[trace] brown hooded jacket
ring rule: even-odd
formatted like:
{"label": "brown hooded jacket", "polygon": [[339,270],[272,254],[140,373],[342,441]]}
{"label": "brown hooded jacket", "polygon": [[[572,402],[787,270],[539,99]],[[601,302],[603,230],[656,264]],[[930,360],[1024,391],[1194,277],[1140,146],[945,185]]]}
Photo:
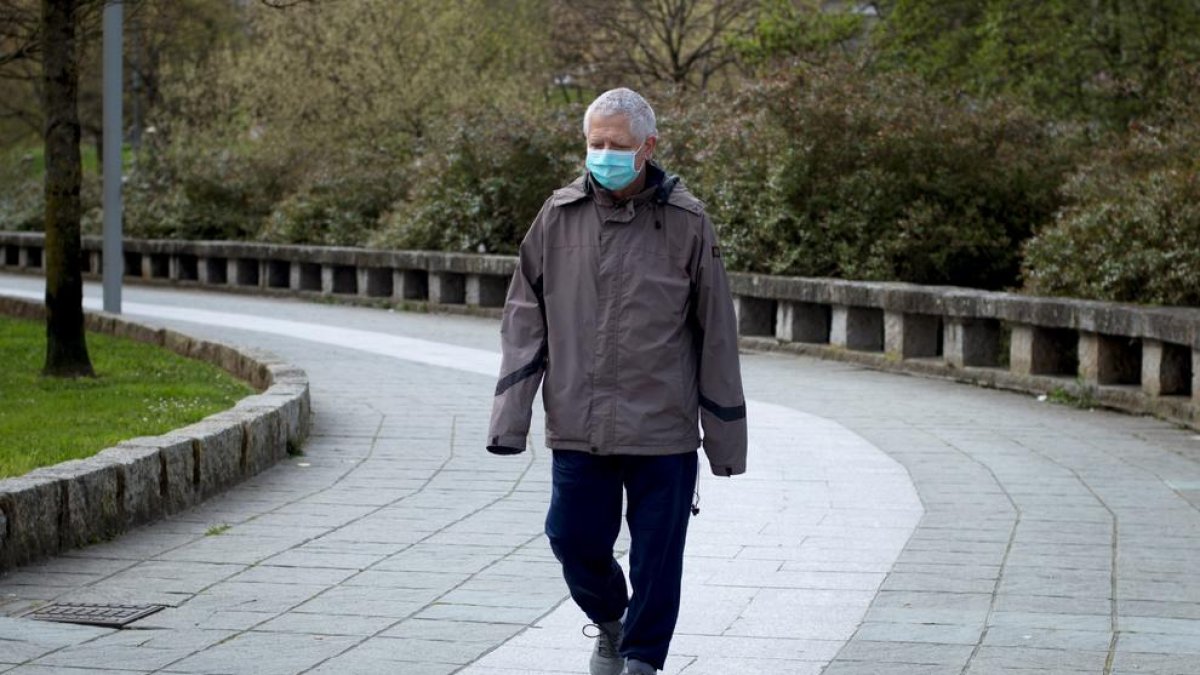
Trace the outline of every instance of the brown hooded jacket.
{"label": "brown hooded jacket", "polygon": [[509,286],[501,329],[503,355],[488,435],[488,451],[511,455],[526,449],[533,400],[543,379],[547,447],[600,454],[657,455],[690,452],[701,445],[699,426],[703,424],[703,445],[714,475],[742,474],[746,468],[747,428],[737,346],[737,320],[715,233],[701,203],[684,186],[651,163],[645,191],[619,202],[585,175],[551,194],[521,243],[518,266]]}

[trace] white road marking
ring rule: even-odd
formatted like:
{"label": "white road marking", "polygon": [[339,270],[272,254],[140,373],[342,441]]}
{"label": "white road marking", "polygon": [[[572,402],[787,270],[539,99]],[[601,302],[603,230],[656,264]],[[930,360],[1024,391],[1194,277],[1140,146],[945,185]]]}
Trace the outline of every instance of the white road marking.
{"label": "white road marking", "polygon": [[[498,377],[501,363],[499,353],[377,332],[250,315],[162,305],[122,301],[123,314],[273,334],[303,340],[344,347],[418,363]],[[13,289],[1,289],[4,294],[41,300],[43,294]],[[101,310],[103,305],[99,298],[84,298],[84,306],[88,309]]]}

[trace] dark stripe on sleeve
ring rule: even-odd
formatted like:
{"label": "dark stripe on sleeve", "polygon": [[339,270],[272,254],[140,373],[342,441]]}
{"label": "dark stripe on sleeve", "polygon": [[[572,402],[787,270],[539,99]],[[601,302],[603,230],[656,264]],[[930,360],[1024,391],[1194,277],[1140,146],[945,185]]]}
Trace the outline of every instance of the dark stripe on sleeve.
{"label": "dark stripe on sleeve", "polygon": [[536,375],[544,367],[548,352],[548,344],[546,340],[548,329],[544,296],[544,276],[540,274],[531,286],[537,301],[543,325],[543,342],[533,360],[521,368],[500,379],[496,387],[495,396],[499,396],[510,388],[526,378]]}
{"label": "dark stripe on sleeve", "polygon": [[546,346],[544,342],[534,359],[529,363],[499,380],[496,388],[495,395],[499,396],[513,386],[526,379],[535,375],[541,371],[545,362],[547,350]]}
{"label": "dark stripe on sleeve", "polygon": [[737,406],[729,407],[721,406],[706,397],[700,392],[699,399],[701,407],[708,411],[724,422],[729,422],[744,419],[746,415],[746,408],[744,404]]}

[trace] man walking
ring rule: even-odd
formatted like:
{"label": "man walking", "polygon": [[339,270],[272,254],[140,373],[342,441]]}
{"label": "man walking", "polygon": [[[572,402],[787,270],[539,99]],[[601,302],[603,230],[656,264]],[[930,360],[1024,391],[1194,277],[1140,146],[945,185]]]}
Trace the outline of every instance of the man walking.
{"label": "man walking", "polygon": [[[587,171],[573,183],[552,193],[521,243],[519,265],[510,284],[501,328],[503,359],[492,412],[487,449],[496,454],[516,454],[526,449],[534,396],[543,379],[547,446],[553,450],[552,493],[545,531],[573,598],[598,630],[589,669],[593,675],[652,674],[663,667],[678,616],[685,535],[697,476],[697,448],[703,445],[713,474],[728,477],[745,472],[747,437],[733,304],[713,228],[698,199],[651,161],[657,143],[656,116],[646,100],[630,89],[614,89],[599,96],[589,107],[582,122],[587,143]],[[630,594],[612,550],[620,529],[623,492],[630,535]]]}

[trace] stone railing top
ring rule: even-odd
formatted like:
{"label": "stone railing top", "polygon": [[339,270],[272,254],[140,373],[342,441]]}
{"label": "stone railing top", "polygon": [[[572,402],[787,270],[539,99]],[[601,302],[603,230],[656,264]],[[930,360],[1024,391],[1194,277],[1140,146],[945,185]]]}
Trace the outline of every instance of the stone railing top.
{"label": "stone railing top", "polygon": [[[1070,329],[1136,338],[1143,338],[1200,348],[1200,308],[1156,307],[938,286],[731,273],[731,288],[737,296],[773,300],[873,308],[893,312],[934,315],[964,319],[989,319],[1054,328]],[[510,276],[516,268],[515,256],[419,251],[400,251],[345,247],[290,245],[246,242],[126,239],[125,250],[133,253],[281,260],[305,263],[420,270],[466,274]],[[43,243],[42,233],[0,232],[0,245],[37,246]],[[84,237],[84,250],[100,250],[100,237]]]}
{"label": "stone railing top", "polygon": [[1200,308],[1174,307],[1156,307],[1055,297],[1046,297],[945,286],[927,286],[890,282],[867,282],[736,273],[730,275],[732,291],[738,295],[799,302],[876,308],[887,311],[952,317],[963,319],[993,319],[1048,328],[1063,328],[1189,345],[1200,350]]}

